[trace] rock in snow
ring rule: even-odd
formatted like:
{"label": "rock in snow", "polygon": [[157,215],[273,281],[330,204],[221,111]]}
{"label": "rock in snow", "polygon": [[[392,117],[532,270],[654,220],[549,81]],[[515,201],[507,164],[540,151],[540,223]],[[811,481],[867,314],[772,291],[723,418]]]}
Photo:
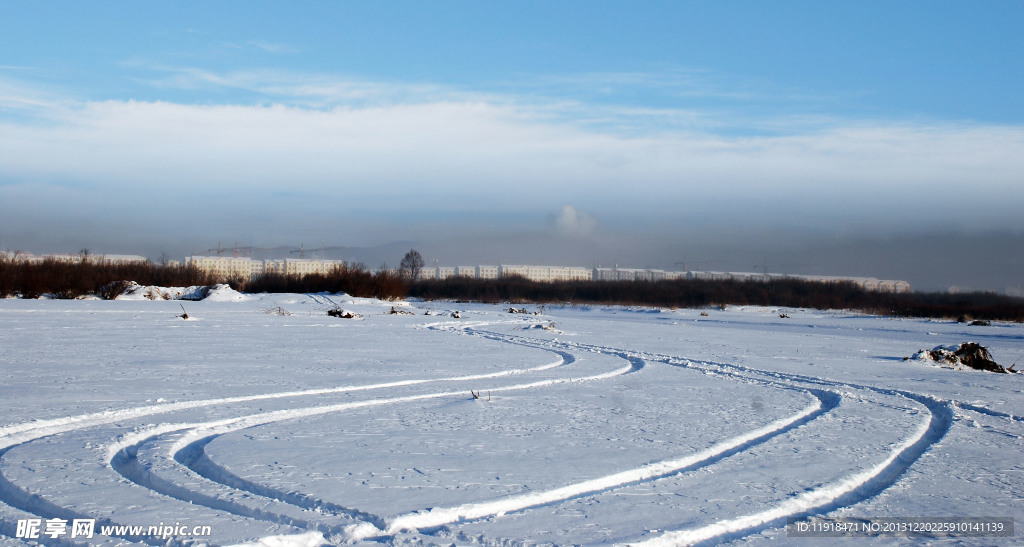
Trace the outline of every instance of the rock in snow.
{"label": "rock in snow", "polygon": [[931,350],[920,350],[910,358],[918,360],[931,361],[940,366],[961,370],[965,367],[980,370],[1002,373],[1008,373],[1007,369],[997,364],[992,358],[988,349],[975,342],[966,342],[959,345],[943,346],[938,346]]}

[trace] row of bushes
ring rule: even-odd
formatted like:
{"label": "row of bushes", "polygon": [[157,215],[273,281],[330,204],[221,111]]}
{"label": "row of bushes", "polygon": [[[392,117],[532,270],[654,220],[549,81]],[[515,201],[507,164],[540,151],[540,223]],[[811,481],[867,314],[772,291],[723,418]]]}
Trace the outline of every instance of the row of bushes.
{"label": "row of bushes", "polygon": [[44,294],[48,294],[55,298],[71,299],[89,295],[96,295],[106,298],[113,298],[123,290],[125,280],[132,280],[144,285],[171,286],[193,286],[214,284],[217,280],[207,273],[190,266],[161,266],[146,262],[134,263],[112,263],[101,260],[84,260],[78,263],[49,259],[33,263],[17,261],[7,257],[0,257],[0,297],[8,297],[18,294],[25,298],[37,298]]}
{"label": "row of bushes", "polygon": [[169,287],[207,286],[219,283],[229,283],[235,290],[251,292],[343,292],[356,296],[396,299],[405,296],[407,286],[397,274],[384,270],[374,274],[361,265],[339,267],[327,275],[315,274],[304,276],[266,275],[250,280],[220,278],[192,266],[161,266],[146,262],[126,264],[86,259],[76,263],[51,259],[31,263],[0,256],[0,297],[19,295],[25,298],[37,298],[45,294],[57,299],[72,299],[90,295],[111,299],[123,293],[129,280],[140,284]]}
{"label": "row of bushes", "polygon": [[387,300],[402,299],[407,293],[407,283],[396,273],[384,268],[376,272],[371,272],[361,265],[346,265],[335,268],[328,274],[315,273],[302,276],[277,274],[266,274],[247,281],[230,281],[233,289],[253,293],[309,293],[326,292],[335,293],[340,292],[359,297],[371,297]]}
{"label": "row of bushes", "polygon": [[891,293],[866,290],[851,282],[818,282],[788,279],[765,282],[725,280],[619,281],[589,281],[542,283],[513,277],[499,280],[484,280],[461,278],[419,281],[410,287],[408,295],[425,299],[460,299],[486,302],[604,304],[674,307],[700,307],[730,305],[751,305],[822,309],[848,309],[884,315],[943,318],[969,317],[1001,320],[1024,321],[1024,299],[989,293]]}
{"label": "row of bushes", "polygon": [[1024,299],[989,293],[888,293],[865,290],[850,282],[825,283],[797,280],[751,281],[718,280],[628,281],[586,281],[541,283],[514,276],[496,280],[455,278],[409,282],[385,268],[373,273],[361,265],[344,265],[327,274],[312,274],[303,276],[270,274],[247,280],[217,278],[192,266],[161,266],[150,263],[114,264],[99,260],[84,260],[78,264],[49,259],[36,263],[27,263],[0,256],[0,297],[19,295],[25,298],[37,298],[45,293],[57,298],[76,298],[91,294],[113,299],[125,289],[125,279],[144,285],[171,287],[201,286],[227,282],[236,290],[253,293],[292,293],[341,292],[360,297],[372,297],[389,300],[411,296],[427,299],[471,300],[480,302],[606,304],[676,307],[699,307],[729,305],[752,305],[823,309],[849,309],[884,315],[947,318],[965,317],[1001,320],[1024,321]]}

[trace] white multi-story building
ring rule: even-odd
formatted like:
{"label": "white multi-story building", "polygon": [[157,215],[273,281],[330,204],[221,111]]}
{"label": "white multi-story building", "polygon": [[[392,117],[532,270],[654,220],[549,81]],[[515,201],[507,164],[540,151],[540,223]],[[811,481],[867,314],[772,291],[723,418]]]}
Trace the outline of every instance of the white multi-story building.
{"label": "white multi-story building", "polygon": [[245,257],[193,256],[185,258],[185,264],[190,265],[221,278],[239,278],[247,280],[265,274],[275,274],[301,276],[312,274],[328,274],[344,265],[344,261],[315,259],[287,259],[260,261]]}
{"label": "white multi-story building", "polygon": [[284,269],[286,275],[303,276],[313,274],[320,274],[325,275],[344,265],[344,261],[317,259],[284,259]]}
{"label": "white multi-story building", "polygon": [[497,279],[500,277],[499,274],[500,266],[491,266],[481,265],[476,267],[476,277],[479,279]]}
{"label": "white multi-story building", "polygon": [[519,265],[503,265],[498,267],[498,277],[520,276],[532,281],[543,282],[566,281],[584,281],[592,279],[592,272],[589,268],[575,267],[520,265]]}
{"label": "white multi-story building", "polygon": [[824,282],[851,282],[864,289],[871,291],[901,293],[910,292],[910,283],[900,280],[883,280],[871,277],[853,277],[831,276],[813,276],[795,275],[790,277],[811,281]]}
{"label": "white multi-story building", "polygon": [[592,269],[580,267],[551,267],[549,270],[549,277],[551,281],[591,281],[593,274]]}
{"label": "white multi-story building", "polygon": [[30,253],[2,251],[0,257],[17,262],[38,263],[48,260],[78,264],[84,261],[93,263],[116,264],[130,264],[144,263],[149,260],[142,256],[137,255],[103,254],[91,254],[82,253],[78,254],[66,253],[55,253],[40,255],[35,255]]}
{"label": "white multi-story building", "polygon": [[848,282],[870,291],[903,293],[910,292],[911,287],[908,282],[900,280],[883,280],[871,277],[822,276],[751,272],[717,272],[687,271],[679,279],[718,280],[755,281],[767,282],[775,280],[790,279],[826,283]]}
{"label": "white multi-story building", "polygon": [[263,270],[263,262],[255,261],[248,257],[201,256],[191,256],[185,258],[185,265],[193,267],[222,279],[229,279],[238,278],[246,280],[251,279],[255,272]]}
{"label": "white multi-story building", "polygon": [[455,276],[463,278],[477,278],[477,266],[460,266],[456,268]]}
{"label": "white multi-story building", "polygon": [[518,276],[528,278],[529,268],[528,266],[508,265],[501,265],[499,268],[499,277],[505,278],[503,277]]}
{"label": "white multi-story building", "polygon": [[263,262],[263,269],[261,273],[266,274],[277,274],[284,275],[286,270],[285,264],[285,260],[281,259],[282,260],[267,260]]}
{"label": "white multi-story building", "polygon": [[663,270],[649,269],[617,268],[619,267],[607,268],[593,268],[592,280],[622,281],[656,281],[668,279],[667,273]]}

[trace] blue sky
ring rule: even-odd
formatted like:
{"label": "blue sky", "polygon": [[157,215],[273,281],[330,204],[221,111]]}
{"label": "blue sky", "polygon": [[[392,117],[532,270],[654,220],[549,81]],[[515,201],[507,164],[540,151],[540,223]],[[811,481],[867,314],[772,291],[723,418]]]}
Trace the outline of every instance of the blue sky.
{"label": "blue sky", "polygon": [[248,104],[271,98],[214,86],[186,89],[154,85],[174,74],[194,69],[221,75],[274,69],[307,75],[390,83],[452,86],[470,92],[494,92],[668,108],[772,109],[777,114],[830,114],[859,117],[917,117],[999,123],[1021,123],[1024,113],[1021,27],[1024,9],[1018,2],[494,2],[243,2],[187,3],[69,2],[7,2],[2,22],[6,75],[74,92],[80,98],[184,101],[193,103]]}
{"label": "blue sky", "polygon": [[923,117],[1018,124],[1024,114],[1021,29],[1024,9],[1018,2],[456,2],[300,2],[293,5],[273,2],[157,3],[153,2],[7,2],[2,24],[6,75],[73,91],[81,98],[185,101],[196,103],[254,103],[267,97],[216,87],[181,89],[154,85],[176,71],[201,70],[217,74],[275,69],[310,75],[393,83],[452,86],[469,91],[491,91],[669,108],[728,107],[746,111],[752,104],[784,114],[808,113],[866,117]]}
{"label": "blue sky", "polygon": [[770,232],[882,237],[905,233],[998,231],[1023,233],[1024,174],[1024,2],[653,2],[13,2],[0,8],[0,247],[40,251],[122,246],[110,252],[180,251],[224,239],[269,246],[324,238],[338,245],[376,245],[395,240],[442,240],[467,231],[496,235],[547,231],[552,237],[655,238],[699,227],[727,226],[734,239]]}

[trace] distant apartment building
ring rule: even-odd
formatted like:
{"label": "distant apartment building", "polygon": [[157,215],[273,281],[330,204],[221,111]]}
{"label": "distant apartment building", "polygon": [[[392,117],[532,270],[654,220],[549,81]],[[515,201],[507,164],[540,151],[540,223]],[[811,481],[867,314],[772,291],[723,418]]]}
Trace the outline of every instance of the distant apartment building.
{"label": "distant apartment building", "polygon": [[78,264],[84,261],[94,263],[119,264],[147,263],[148,259],[142,256],[136,255],[104,254],[72,253],[55,253],[39,255],[21,252],[1,251],[0,257],[17,262],[34,263],[39,263],[49,260]]}
{"label": "distant apartment building", "polygon": [[505,277],[520,276],[529,279],[529,266],[505,265],[501,265],[499,268],[499,277],[503,278]]}
{"label": "distant apartment building", "polygon": [[300,276],[315,274],[329,274],[335,269],[343,266],[345,262],[337,260],[307,259],[287,259],[262,261],[244,257],[202,256],[192,256],[185,259],[185,264],[223,279],[234,278],[248,280],[266,274],[274,274]]}
{"label": "distant apartment building", "polygon": [[871,277],[823,276],[751,272],[711,272],[687,271],[683,279],[714,280],[756,281],[765,282],[776,280],[789,279],[826,283],[835,283],[844,282],[851,283],[865,290],[883,292],[904,293],[912,291],[909,282],[898,280],[883,280]]}
{"label": "distant apartment building", "polygon": [[526,272],[525,277],[531,281],[546,282],[551,282],[551,276],[550,267],[540,266],[524,266]]}
{"label": "distant apartment building", "polygon": [[551,267],[548,275],[551,281],[591,281],[593,273],[591,269],[580,267]]}
{"label": "distant apartment building", "polygon": [[477,278],[477,266],[456,266],[455,276],[462,278]]}
{"label": "distant apartment building", "polygon": [[668,279],[669,275],[664,270],[646,269],[618,268],[600,268],[593,268],[592,280],[615,281],[658,281]]}
{"label": "distant apartment building", "polygon": [[306,275],[317,274],[325,275],[344,265],[343,261],[336,260],[314,259],[284,259],[284,271],[285,275],[292,275],[301,277]]}
{"label": "distant apartment building", "polygon": [[902,293],[906,292],[910,292],[910,284],[905,281],[895,280],[883,280],[871,277],[849,277],[827,276],[793,276],[806,280],[824,282],[850,282],[866,290],[882,292]]}
{"label": "distant apartment building", "polygon": [[185,257],[185,265],[190,266],[221,279],[250,279],[255,275],[263,272],[263,261],[255,261],[248,257],[200,256]]}
{"label": "distant apartment building", "polygon": [[503,265],[496,267],[487,267],[489,274],[497,273],[497,277],[519,276],[532,281],[543,282],[566,281],[588,281],[592,279],[592,272],[590,268],[555,266],[520,265]]}
{"label": "distant apartment building", "polygon": [[489,266],[481,265],[476,267],[476,277],[479,279],[498,279],[500,276],[500,266]]}
{"label": "distant apartment building", "polygon": [[[523,265],[502,265],[498,266],[476,266],[476,277],[482,279],[493,279],[512,276],[518,276],[532,281],[543,282],[574,281],[632,281],[693,280],[731,280],[749,282],[764,282],[783,279],[795,279],[822,282],[851,282],[867,290],[886,292],[907,292],[911,290],[910,284],[905,281],[860,277],[795,275],[774,273],[747,272],[668,271],[648,268],[644,269],[611,267],[584,268],[580,267]],[[448,276],[455,275],[456,268],[441,268],[437,271],[442,272],[446,271]],[[461,275],[470,268],[460,267],[456,270]]]}

